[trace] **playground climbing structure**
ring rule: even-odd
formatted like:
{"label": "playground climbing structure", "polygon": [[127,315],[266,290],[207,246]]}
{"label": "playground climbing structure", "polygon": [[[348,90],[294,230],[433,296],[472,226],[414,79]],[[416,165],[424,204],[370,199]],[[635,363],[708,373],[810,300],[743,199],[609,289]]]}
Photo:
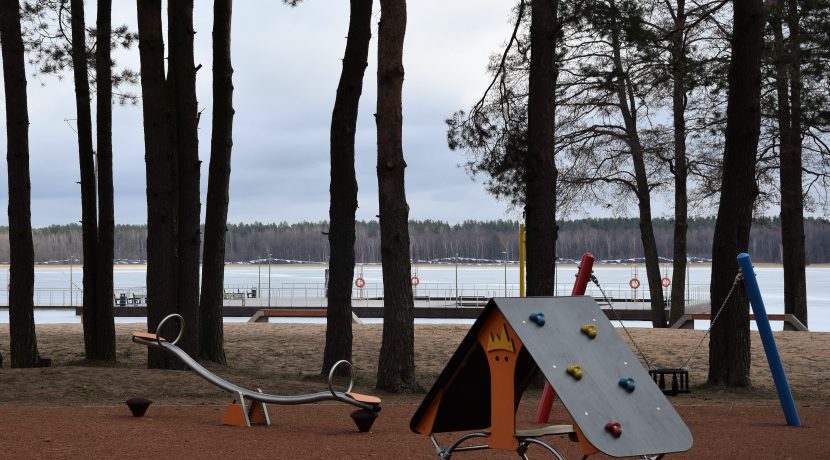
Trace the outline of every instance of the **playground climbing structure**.
{"label": "playground climbing structure", "polygon": [[[688,450],[692,444],[692,436],[685,424],[635,356],[624,343],[597,304],[590,297],[563,297],[559,298],[495,298],[491,300],[448,363],[411,420],[411,431],[429,436],[440,458],[448,459],[456,452],[486,449],[514,450],[523,456],[530,445],[537,445],[561,459],[554,446],[542,438],[552,435],[567,435],[578,442],[584,456],[600,452],[616,457],[657,455]],[[516,430],[516,414],[521,397],[538,367],[561,400],[572,421],[571,425],[554,425],[531,430]],[[447,447],[441,446],[435,435],[449,432],[470,432]],[[470,439],[485,438],[485,444],[465,445]]]}

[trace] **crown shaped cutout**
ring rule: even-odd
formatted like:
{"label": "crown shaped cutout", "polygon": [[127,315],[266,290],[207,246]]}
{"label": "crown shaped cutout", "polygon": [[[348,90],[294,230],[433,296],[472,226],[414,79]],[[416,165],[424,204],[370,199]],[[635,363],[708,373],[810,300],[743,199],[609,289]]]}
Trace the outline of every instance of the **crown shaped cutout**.
{"label": "crown shaped cutout", "polygon": [[510,338],[506,329],[506,325],[502,324],[501,334],[496,334],[490,333],[488,342],[487,351],[500,350],[505,350],[510,352],[514,352],[514,348],[512,339]]}

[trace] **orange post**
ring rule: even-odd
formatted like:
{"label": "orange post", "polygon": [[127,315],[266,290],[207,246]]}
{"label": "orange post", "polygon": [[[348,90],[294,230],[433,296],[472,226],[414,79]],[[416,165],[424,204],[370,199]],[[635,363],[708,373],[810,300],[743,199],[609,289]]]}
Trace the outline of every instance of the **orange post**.
{"label": "orange post", "polygon": [[[585,294],[589,280],[591,279],[592,269],[595,258],[591,253],[585,253],[582,257],[575,282],[572,291],[572,296],[580,296]],[[548,423],[553,402],[555,399],[555,393],[549,382],[546,381],[535,419],[535,423]]]}
{"label": "orange post", "polygon": [[492,314],[480,331],[478,337],[479,344],[485,349],[490,371],[491,383],[491,429],[488,439],[488,446],[495,449],[514,450],[518,448],[518,441],[515,436],[516,423],[515,419],[516,409],[514,396],[515,392],[514,384],[517,359],[523,344],[501,313],[497,312]]}

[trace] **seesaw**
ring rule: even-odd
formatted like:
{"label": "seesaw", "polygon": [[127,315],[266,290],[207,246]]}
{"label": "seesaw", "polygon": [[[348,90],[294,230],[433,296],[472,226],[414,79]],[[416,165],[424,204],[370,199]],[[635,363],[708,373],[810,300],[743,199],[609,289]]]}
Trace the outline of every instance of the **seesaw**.
{"label": "seesaw", "polygon": [[[600,452],[615,457],[631,457],[658,458],[668,453],[688,450],[692,444],[691,433],[662,392],[623,341],[598,305],[589,297],[563,297],[559,298],[492,298],[442,372],[411,420],[410,427],[413,432],[428,436],[441,460],[448,460],[455,453],[488,449],[515,451],[524,459],[529,448],[535,445],[558,459],[563,457],[548,440],[547,436],[564,436],[578,443],[583,457]],[[560,399],[569,415],[569,423],[517,430],[516,415],[520,400],[537,369],[541,371]],[[436,433],[468,432],[450,444],[441,446]],[[484,440],[482,444],[470,445],[472,439]]]}
{"label": "seesaw", "polygon": [[[298,395],[277,395],[264,393],[260,390],[252,390],[230,383],[208,370],[175,344],[182,338],[185,324],[183,318],[177,314],[171,314],[164,318],[157,327],[157,334],[141,332],[132,333],[133,342],[158,349],[175,356],[198,375],[217,387],[233,394],[233,401],[228,406],[222,420],[224,425],[249,426],[253,424],[270,425],[270,420],[265,404],[288,405],[308,404],[324,401],[337,401],[360,408],[351,415],[360,431],[364,432],[369,430],[380,409],[381,398],[352,392],[353,384],[353,370],[351,364],[345,360],[339,361],[332,366],[328,378],[328,391]],[[346,391],[334,391],[333,380],[337,368],[342,365],[348,369],[349,383]],[[175,340],[171,342],[158,335],[167,321],[174,317],[180,324],[179,332]]]}

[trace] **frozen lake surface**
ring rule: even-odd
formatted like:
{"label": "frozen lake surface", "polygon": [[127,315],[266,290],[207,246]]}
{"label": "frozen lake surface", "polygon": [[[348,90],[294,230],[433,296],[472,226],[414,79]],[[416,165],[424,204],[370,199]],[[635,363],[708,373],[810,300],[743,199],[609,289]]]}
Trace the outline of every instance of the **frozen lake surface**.
{"label": "frozen lake surface", "polygon": [[[518,283],[518,268],[515,264],[479,266],[447,264],[412,266],[420,281],[419,292],[440,289],[452,293],[456,287],[462,292],[488,296],[503,295],[515,296]],[[271,265],[269,278],[269,266],[264,265],[228,265],[225,271],[226,288],[256,289],[260,293],[268,291],[269,283],[272,290],[304,286],[310,292],[321,292],[325,282],[325,265]],[[808,316],[810,329],[814,331],[830,331],[830,267],[807,267]],[[81,270],[80,266],[38,266],[35,270],[35,289],[60,292],[75,305],[80,304]],[[594,271],[600,283],[615,296],[633,295],[634,291],[626,286],[635,273],[642,285],[636,293],[640,299],[648,292],[644,268],[624,265],[596,265]],[[756,272],[768,313],[783,313],[783,270],[779,267],[757,267]],[[114,272],[115,289],[142,290],[146,283],[146,268],[142,266],[116,266]],[[709,266],[690,266],[688,285],[689,297],[704,301],[707,296],[711,273]],[[79,318],[70,310],[38,309],[35,314],[36,323],[79,323]],[[568,295],[576,273],[576,266],[571,265],[557,267],[557,295]],[[367,265],[356,269],[355,277],[362,273],[368,288],[382,284],[381,266]],[[0,309],[0,323],[8,323],[8,309]],[[117,318],[116,322],[143,322],[142,318]],[[7,291],[0,292],[0,304],[7,304]],[[708,328],[708,322],[697,321],[696,328]],[[663,274],[671,277],[670,267],[661,267]],[[225,318],[228,322],[246,321],[246,318]],[[302,322],[325,322],[321,319],[312,320],[303,319]],[[781,329],[781,323],[773,322],[773,329]],[[0,278],[7,282],[7,270]],[[445,324],[452,321],[440,320]]]}

